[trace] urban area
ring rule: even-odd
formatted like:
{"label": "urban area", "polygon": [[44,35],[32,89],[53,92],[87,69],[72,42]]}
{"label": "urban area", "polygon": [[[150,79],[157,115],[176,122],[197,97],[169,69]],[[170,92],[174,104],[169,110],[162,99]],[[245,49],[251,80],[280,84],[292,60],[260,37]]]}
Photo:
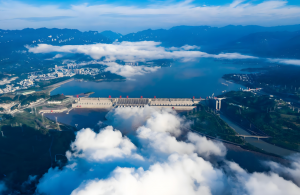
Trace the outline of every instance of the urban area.
{"label": "urban area", "polygon": [[81,67],[77,65],[73,65],[59,66],[55,65],[55,67],[49,69],[49,73],[44,74],[44,73],[38,71],[31,73],[28,74],[28,78],[22,80],[18,82],[14,82],[12,81],[17,81],[15,76],[14,79],[9,80],[5,79],[4,78],[0,83],[0,88],[1,86],[1,82],[4,84],[5,83],[10,83],[2,86],[6,86],[4,88],[0,89],[0,94],[2,94],[14,92],[18,90],[23,90],[32,87],[36,86],[36,82],[50,80],[65,77],[72,77],[79,74],[84,75],[88,75],[93,76],[98,74],[102,71],[98,68],[79,68]]}

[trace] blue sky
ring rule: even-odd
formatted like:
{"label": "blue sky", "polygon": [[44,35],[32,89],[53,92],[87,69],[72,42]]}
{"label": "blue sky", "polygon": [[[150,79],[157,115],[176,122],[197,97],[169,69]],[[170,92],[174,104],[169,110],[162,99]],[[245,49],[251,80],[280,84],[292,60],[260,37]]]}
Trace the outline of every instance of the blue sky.
{"label": "blue sky", "polygon": [[[85,3],[95,4],[104,3],[116,3],[124,5],[136,5],[145,6],[148,4],[155,2],[161,2],[163,1],[151,0],[42,0],[44,1],[38,0],[21,0],[21,2],[34,4],[38,5],[45,4],[49,4],[58,3],[62,5],[78,4]],[[202,5],[223,5],[228,4],[232,2],[232,0],[195,0],[193,4]],[[300,5],[300,0],[287,0],[289,6],[290,5]],[[247,0],[247,2],[250,2],[256,4],[263,2],[265,0]],[[171,2],[180,2],[177,0],[175,0]]]}
{"label": "blue sky", "polygon": [[84,31],[91,30],[101,31],[106,30],[111,30],[125,34],[126,33],[147,29],[169,28],[180,25],[190,25],[194,26],[203,25],[215,26],[238,25],[254,25],[269,26],[298,24],[300,16],[300,0],[201,0],[170,0],[166,1],[146,0],[103,0],[99,1],[93,0],[67,0],[63,1],[59,0],[45,0],[41,1],[33,0],[0,0],[0,27],[3,29],[12,29],[35,28],[45,27],[50,28],[72,28]]}

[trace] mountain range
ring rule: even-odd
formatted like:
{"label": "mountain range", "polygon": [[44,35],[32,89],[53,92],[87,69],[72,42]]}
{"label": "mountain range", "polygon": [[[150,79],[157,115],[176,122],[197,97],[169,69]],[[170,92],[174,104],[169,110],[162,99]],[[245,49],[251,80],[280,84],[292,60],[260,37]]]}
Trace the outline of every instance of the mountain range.
{"label": "mountain range", "polygon": [[[268,27],[257,26],[253,25],[247,26],[236,26],[230,25],[225,27],[195,26],[179,26],[168,29],[146,30],[134,33],[123,35],[119,33],[108,31],[99,32],[95,31],[82,32],[75,29],[50,29],[46,28],[15,30],[0,30],[0,58],[7,58],[20,56],[26,50],[25,45],[36,45],[41,43],[55,45],[76,45],[100,43],[112,43],[117,40],[118,42],[125,41],[135,42],[140,41],[152,41],[161,42],[162,46],[169,47],[173,46],[178,47],[186,45],[195,45],[201,47],[201,50],[209,53],[234,52],[262,57],[293,58],[300,59],[300,25],[295,25]],[[7,62],[0,61],[0,66]]]}

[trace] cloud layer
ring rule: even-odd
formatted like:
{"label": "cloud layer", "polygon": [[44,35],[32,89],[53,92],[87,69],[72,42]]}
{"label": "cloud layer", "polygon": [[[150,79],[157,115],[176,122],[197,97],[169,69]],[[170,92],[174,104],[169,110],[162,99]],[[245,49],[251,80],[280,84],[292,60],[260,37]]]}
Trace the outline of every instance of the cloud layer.
{"label": "cloud layer", "polygon": [[103,129],[97,134],[90,129],[84,129],[78,132],[76,136],[76,140],[71,144],[72,153],[69,151],[67,155],[69,159],[78,157],[86,159],[92,161],[111,161],[115,159],[122,158],[137,158],[142,160],[142,157],[134,153],[136,149],[135,145],[127,138],[122,136],[121,132],[113,130],[112,126],[109,126]]}
{"label": "cloud layer", "polygon": [[[112,44],[100,44],[102,43],[86,45],[74,45],[56,46],[45,44],[39,44],[33,47],[26,46],[29,52],[36,53],[49,53],[53,52],[70,53],[77,53],[87,55],[94,59],[89,62],[79,63],[79,65],[92,64],[103,64],[109,66],[104,70],[129,78],[157,71],[161,67],[155,66],[141,66],[121,65],[115,62],[117,60],[128,62],[142,62],[165,59],[179,60],[183,62],[192,61],[201,58],[232,59],[230,60],[239,59],[258,59],[265,60],[272,63],[278,63],[290,65],[300,65],[300,60],[294,59],[286,59],[260,58],[253,56],[245,55],[237,53],[229,53],[211,54],[199,51],[200,47],[187,45],[180,47],[173,47],[167,48],[160,46],[161,42],[147,41],[142,41],[140,42],[115,42]],[[56,54],[56,58],[61,56],[61,54]],[[105,62],[97,60],[103,59],[104,56]]]}
{"label": "cloud layer", "polygon": [[131,5],[119,5],[115,3],[73,4],[69,6],[61,6],[58,4],[34,5],[18,2],[20,1],[10,1],[6,0],[0,2],[1,11],[0,20],[1,27],[5,29],[20,29],[30,27],[34,28],[43,27],[73,28],[83,30],[113,30],[122,33],[128,33],[134,31],[150,28],[166,28],[178,25],[205,25],[222,26],[231,24],[238,25],[277,25],[298,24],[300,15],[300,6],[287,6],[287,1],[281,0],[275,0],[256,2],[241,0],[232,0],[232,2],[224,5],[215,6],[197,5],[193,0],[185,0],[177,2],[169,1],[155,1],[143,6]]}
{"label": "cloud layer", "polygon": [[150,195],[180,195],[185,194],[194,195],[198,194],[207,195],[211,194],[210,186],[211,182],[205,176],[210,178],[212,180],[217,180],[223,174],[219,171],[214,169],[211,164],[194,155],[189,156],[185,155],[181,156],[173,153],[168,159],[167,162],[153,164],[147,171],[142,168],[137,169],[129,168],[116,168],[111,175],[111,177],[105,180],[95,180],[91,181],[86,184],[81,186],[72,192],[72,195],[87,195],[107,194],[115,195],[113,194]]}
{"label": "cloud layer", "polygon": [[114,62],[109,62],[111,63],[103,63],[108,66],[108,67],[103,70],[108,71],[122,76],[128,78],[138,75],[145,75],[143,74],[154,72],[160,69],[162,67],[156,66],[152,67],[144,66],[140,66],[122,65],[118,64]]}
{"label": "cloud layer", "polygon": [[[285,194],[300,194],[300,189],[297,183],[287,177],[282,177],[279,172],[289,172],[289,168],[299,172],[300,168],[295,164],[290,168],[277,164],[273,164],[273,172],[265,173],[249,173],[234,162],[227,161],[222,157],[227,153],[223,144],[209,140],[194,133],[187,133],[181,129],[189,123],[171,110],[158,110],[148,107],[143,108],[118,108],[107,114],[108,124],[118,127],[121,131],[115,129],[111,126],[101,129],[98,134],[90,129],[83,129],[78,132],[75,140],[71,146],[72,150],[67,152],[69,159],[69,164],[62,169],[52,168],[41,178],[37,188],[37,192],[48,194],[97,195],[117,195],[121,194],[140,195],[166,195],[199,194],[203,195],[222,194],[276,195]],[[221,158],[218,166],[209,160],[213,156]],[[294,174],[294,181],[298,181],[300,175]],[[143,158],[132,158],[134,154]],[[121,132],[129,136],[122,136]]]}
{"label": "cloud layer", "polygon": [[[79,63],[79,65],[92,64],[103,64],[109,66],[104,70],[129,78],[138,75],[142,75],[157,71],[161,67],[155,66],[141,66],[121,65],[114,62],[117,60],[128,62],[142,62],[165,59],[171,59],[185,61],[191,61],[202,57],[222,59],[257,59],[257,57],[235,53],[223,53],[216,55],[198,51],[199,47],[195,46],[186,45],[179,48],[175,47],[167,48],[160,46],[161,42],[147,41],[143,41],[139,42],[116,42],[112,44],[106,44],[76,45],[55,46],[46,44],[40,44],[34,47],[26,46],[30,53],[49,53],[53,52],[70,53],[77,53],[87,55],[93,58],[95,60],[84,63]],[[106,62],[96,61],[104,57]],[[60,57],[62,55],[60,54],[55,55]]]}
{"label": "cloud layer", "polygon": [[197,46],[191,46],[187,45],[183,47],[179,48],[165,48],[159,45],[162,43],[152,41],[130,42],[125,41],[120,43],[116,42],[112,44],[102,44],[102,43],[87,45],[74,45],[56,46],[45,44],[39,44],[35,47],[31,47],[27,46],[29,52],[36,53],[49,53],[54,52],[71,53],[75,53],[84,54],[92,57],[93,59],[98,60],[105,56],[106,61],[110,61],[121,60],[126,62],[147,61],[163,59],[180,59],[186,61],[196,59],[194,58],[209,57],[223,59],[255,59],[256,57],[246,55],[242,55],[238,53],[222,53],[217,55],[213,54],[209,54],[204,52],[191,50],[192,49],[197,49]]}
{"label": "cloud layer", "polygon": [[268,61],[273,62],[282,63],[280,64],[295,65],[300,65],[300,60],[294,59],[274,59],[268,58]]}

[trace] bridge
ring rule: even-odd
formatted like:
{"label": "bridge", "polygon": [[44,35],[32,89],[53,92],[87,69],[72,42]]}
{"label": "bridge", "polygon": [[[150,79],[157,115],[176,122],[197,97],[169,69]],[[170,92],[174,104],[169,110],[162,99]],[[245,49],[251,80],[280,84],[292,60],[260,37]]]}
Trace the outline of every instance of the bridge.
{"label": "bridge", "polygon": [[264,136],[250,135],[237,135],[235,136],[242,137],[245,139],[246,138],[257,138],[259,141],[259,139],[263,139],[272,138],[269,136]]}
{"label": "bridge", "polygon": [[75,103],[72,104],[72,108],[99,108],[110,109],[116,107],[143,107],[148,106],[160,108],[170,108],[176,110],[190,110],[194,109],[199,102],[204,100],[206,99],[199,98],[201,99],[189,98],[155,98],[157,97],[151,98],[128,98],[128,96],[125,98],[110,98],[112,97],[106,98],[94,98],[82,97],[75,99]]}

